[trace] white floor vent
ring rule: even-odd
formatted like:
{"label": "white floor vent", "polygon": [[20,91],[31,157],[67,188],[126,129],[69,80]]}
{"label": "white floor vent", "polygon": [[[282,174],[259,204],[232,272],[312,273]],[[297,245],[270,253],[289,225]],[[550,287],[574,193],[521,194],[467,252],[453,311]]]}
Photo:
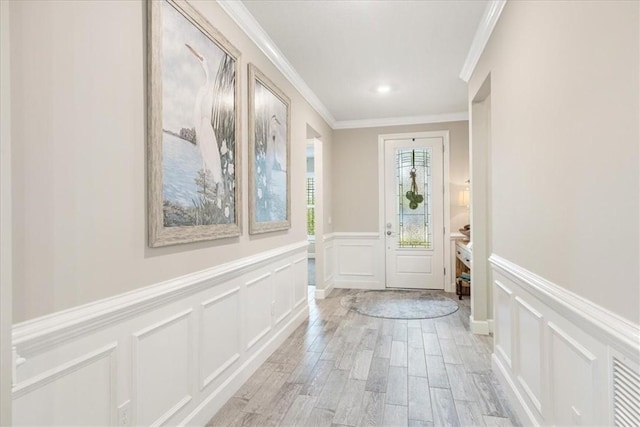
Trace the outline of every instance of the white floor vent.
{"label": "white floor vent", "polygon": [[622,427],[640,426],[640,375],[632,370],[621,361],[614,357],[613,362],[614,406],[614,415],[615,425]]}

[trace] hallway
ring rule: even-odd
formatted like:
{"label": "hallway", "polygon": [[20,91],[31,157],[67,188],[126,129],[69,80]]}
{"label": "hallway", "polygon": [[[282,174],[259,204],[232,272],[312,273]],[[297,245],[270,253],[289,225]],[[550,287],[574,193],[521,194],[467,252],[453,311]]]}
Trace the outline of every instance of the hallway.
{"label": "hallway", "polygon": [[491,370],[490,363],[492,341],[490,337],[474,335],[469,332],[469,299],[460,301],[460,309],[452,315],[436,319],[416,320],[396,320],[367,317],[346,309],[339,304],[342,297],[357,290],[335,290],[328,299],[316,301],[313,297],[315,287],[309,286],[310,316],[220,410],[207,426],[415,426],[510,426],[519,424]]}

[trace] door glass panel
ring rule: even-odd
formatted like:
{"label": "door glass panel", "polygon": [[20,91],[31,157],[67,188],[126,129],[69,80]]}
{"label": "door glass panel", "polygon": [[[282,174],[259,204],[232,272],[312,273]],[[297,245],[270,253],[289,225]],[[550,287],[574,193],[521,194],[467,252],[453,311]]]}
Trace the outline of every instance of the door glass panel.
{"label": "door glass panel", "polygon": [[398,248],[421,248],[432,249],[431,210],[431,152],[431,147],[416,149],[396,149],[397,217],[397,242]]}

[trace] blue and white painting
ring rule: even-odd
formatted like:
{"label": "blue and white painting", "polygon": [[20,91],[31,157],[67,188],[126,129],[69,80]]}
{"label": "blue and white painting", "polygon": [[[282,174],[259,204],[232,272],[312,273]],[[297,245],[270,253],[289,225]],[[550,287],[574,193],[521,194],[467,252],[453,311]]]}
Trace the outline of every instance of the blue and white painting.
{"label": "blue and white painting", "polygon": [[165,227],[223,224],[232,224],[236,222],[236,200],[235,183],[236,163],[235,107],[236,61],[169,3],[164,1],[162,7],[162,169],[163,219]]}
{"label": "blue and white painting", "polygon": [[254,166],[254,220],[258,223],[262,222],[287,221],[287,167],[288,163],[287,140],[287,105],[258,80],[255,81],[254,102],[255,109],[254,116],[255,125]]}

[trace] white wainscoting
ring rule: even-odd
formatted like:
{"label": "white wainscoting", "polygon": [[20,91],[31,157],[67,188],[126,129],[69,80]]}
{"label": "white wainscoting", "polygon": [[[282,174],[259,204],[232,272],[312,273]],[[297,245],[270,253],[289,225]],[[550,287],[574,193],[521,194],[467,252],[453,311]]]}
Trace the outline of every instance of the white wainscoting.
{"label": "white wainscoting", "polygon": [[366,232],[357,233],[337,232],[332,234],[334,250],[334,257],[333,262],[335,266],[333,281],[335,288],[368,289],[385,289],[384,270],[384,249],[378,232]]}
{"label": "white wainscoting", "polygon": [[[331,286],[337,288],[384,290],[385,286],[385,253],[384,242],[378,232],[336,232],[325,237],[325,242],[329,242],[331,246],[330,252],[325,248],[325,271],[331,267]],[[445,292],[455,292],[455,255],[453,251],[455,247],[455,239],[462,237],[461,234],[452,234],[450,241],[446,241],[444,258],[447,271],[445,278]]]}
{"label": "white wainscoting", "polygon": [[[614,383],[613,370],[614,360],[637,374],[640,361],[640,327],[613,313],[494,254],[489,259],[493,268],[494,339],[493,367],[519,412],[522,422],[526,425],[614,425]],[[638,411],[638,396],[632,393],[623,399]]]}
{"label": "white wainscoting", "polygon": [[304,241],[121,295],[15,325],[13,329],[13,341],[19,365],[16,369],[13,390],[13,425],[81,425],[85,426],[204,425],[284,340],[308,316],[307,293],[307,242]]}
{"label": "white wainscoting", "polygon": [[321,248],[323,256],[320,262],[316,261],[316,282],[315,299],[323,299],[327,298],[334,288],[335,255],[334,248],[334,235],[331,233],[323,236]]}

